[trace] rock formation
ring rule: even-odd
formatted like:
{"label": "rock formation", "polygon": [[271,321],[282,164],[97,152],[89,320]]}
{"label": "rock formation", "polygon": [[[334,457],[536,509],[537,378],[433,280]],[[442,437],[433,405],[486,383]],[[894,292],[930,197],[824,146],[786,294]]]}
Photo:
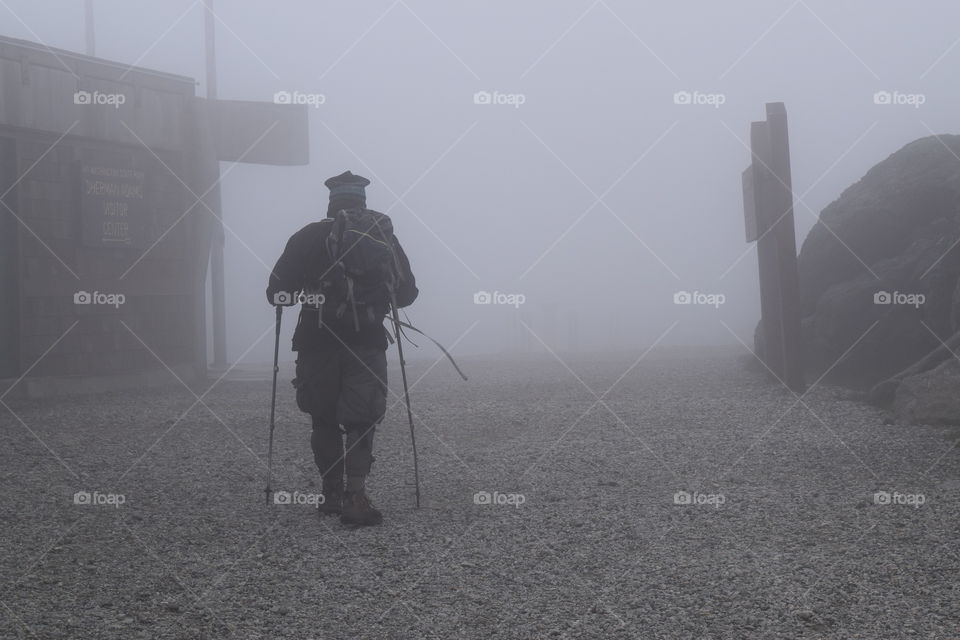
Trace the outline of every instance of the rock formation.
{"label": "rock formation", "polygon": [[799,270],[806,368],[813,380],[825,373],[831,382],[871,392],[870,397],[879,404],[894,405],[901,416],[912,421],[960,422],[960,399],[947,410],[944,396],[950,380],[960,383],[960,367],[942,366],[960,347],[960,236],[960,136],[931,136],[912,142],[877,165],[821,212],[820,219],[803,243],[799,258]]}

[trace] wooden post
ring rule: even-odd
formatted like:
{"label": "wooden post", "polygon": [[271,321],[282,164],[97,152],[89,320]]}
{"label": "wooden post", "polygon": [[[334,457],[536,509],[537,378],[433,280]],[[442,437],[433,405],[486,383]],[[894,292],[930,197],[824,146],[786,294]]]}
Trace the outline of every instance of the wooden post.
{"label": "wooden post", "polygon": [[14,379],[23,372],[21,353],[21,300],[19,224],[14,213],[21,210],[18,201],[19,190],[16,186],[18,175],[16,142],[12,138],[0,137],[0,294],[5,302],[0,308],[0,379]]}
{"label": "wooden post", "polygon": [[748,242],[757,241],[761,296],[762,358],[769,369],[792,390],[799,392],[804,389],[798,277],[787,117],[783,103],[768,103],[766,107],[767,121],[751,123],[752,165],[743,173],[744,207]]}
{"label": "wooden post", "polygon": [[765,105],[770,139],[771,169],[776,178],[770,185],[770,211],[774,216],[772,234],[777,247],[779,265],[777,272],[780,295],[780,327],[783,368],[783,379],[793,391],[802,391],[805,387],[803,378],[801,314],[793,196],[788,125],[785,104],[778,102]]}

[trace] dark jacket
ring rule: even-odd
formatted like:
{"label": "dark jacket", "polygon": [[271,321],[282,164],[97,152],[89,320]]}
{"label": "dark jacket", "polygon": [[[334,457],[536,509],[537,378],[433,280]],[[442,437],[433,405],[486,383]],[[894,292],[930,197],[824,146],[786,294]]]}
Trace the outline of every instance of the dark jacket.
{"label": "dark jacket", "polygon": [[[291,236],[270,277],[266,293],[268,301],[273,305],[275,292],[297,292],[303,290],[309,275],[312,254],[316,247],[321,246],[332,225],[332,218],[326,219],[309,224]],[[387,348],[387,335],[382,323],[360,327],[359,332],[352,325],[340,327],[326,321],[320,326],[317,309],[307,305],[302,305],[296,329],[293,338],[293,350],[297,351],[329,349],[341,344]],[[407,257],[398,240],[394,239],[394,246],[400,265],[402,278],[396,293],[398,307],[406,307],[413,303],[419,292]]]}

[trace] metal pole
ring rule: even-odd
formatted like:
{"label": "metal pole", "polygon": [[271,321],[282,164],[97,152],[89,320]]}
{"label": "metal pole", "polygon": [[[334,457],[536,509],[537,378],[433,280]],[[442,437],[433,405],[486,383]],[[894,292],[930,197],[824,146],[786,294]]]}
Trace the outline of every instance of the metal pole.
{"label": "metal pole", "polygon": [[206,90],[207,98],[213,100],[217,99],[217,76],[215,42],[215,20],[213,12],[213,0],[204,0],[204,7],[206,70]]}
{"label": "metal pole", "polygon": [[279,349],[281,322],[283,306],[276,304],[276,328],[272,390],[269,429],[268,458],[268,475],[267,484],[265,489],[266,501],[268,507],[270,503],[272,479],[272,462],[275,424],[275,415],[277,388],[277,381],[279,369]]}
{"label": "metal pole", "polygon": [[91,57],[95,56],[95,34],[94,17],[93,0],[85,0],[85,20],[86,42],[86,54]]}
{"label": "metal pole", "polygon": [[398,312],[396,302],[396,298],[394,295],[391,306],[395,331],[403,385],[412,446],[415,478],[415,491],[416,507],[420,509],[420,487],[418,455],[415,437],[414,425],[410,400],[408,383],[405,368],[405,361],[402,346],[402,340],[401,323]]}
{"label": "metal pole", "polygon": [[[211,282],[214,366],[223,366],[227,364],[225,291],[224,234],[222,223],[217,220],[211,252]],[[216,100],[218,95],[215,41],[215,19],[213,11],[213,0],[204,0],[206,71],[206,91],[208,100]],[[217,213],[222,218],[221,198],[218,175],[218,183],[212,193]]]}

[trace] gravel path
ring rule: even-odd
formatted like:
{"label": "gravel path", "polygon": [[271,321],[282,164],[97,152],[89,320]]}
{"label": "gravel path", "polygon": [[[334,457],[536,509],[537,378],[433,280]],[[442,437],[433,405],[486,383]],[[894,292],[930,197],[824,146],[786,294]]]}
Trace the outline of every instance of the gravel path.
{"label": "gravel path", "polygon": [[[309,505],[264,505],[269,382],[224,380],[198,402],[185,388],[44,402],[6,400],[19,419],[0,406],[0,478],[3,488],[0,558],[0,638],[315,639],[391,638],[960,638],[960,556],[958,552],[960,456],[956,429],[889,425],[883,413],[850,401],[844,391],[818,386],[801,400],[745,368],[740,355],[728,350],[661,349],[636,362],[639,352],[600,359],[570,358],[569,370],[555,359],[463,359],[471,382],[462,383],[442,362],[414,387],[424,507],[413,509],[412,462],[403,403],[393,405],[378,436],[371,494],[386,516],[383,527],[355,530],[313,514]],[[274,488],[302,497],[317,491],[305,417],[297,412],[285,370],[278,411]],[[78,490],[105,504],[74,505]],[[478,491],[509,504],[474,504]],[[430,362],[412,364],[410,378],[417,381]]]}

